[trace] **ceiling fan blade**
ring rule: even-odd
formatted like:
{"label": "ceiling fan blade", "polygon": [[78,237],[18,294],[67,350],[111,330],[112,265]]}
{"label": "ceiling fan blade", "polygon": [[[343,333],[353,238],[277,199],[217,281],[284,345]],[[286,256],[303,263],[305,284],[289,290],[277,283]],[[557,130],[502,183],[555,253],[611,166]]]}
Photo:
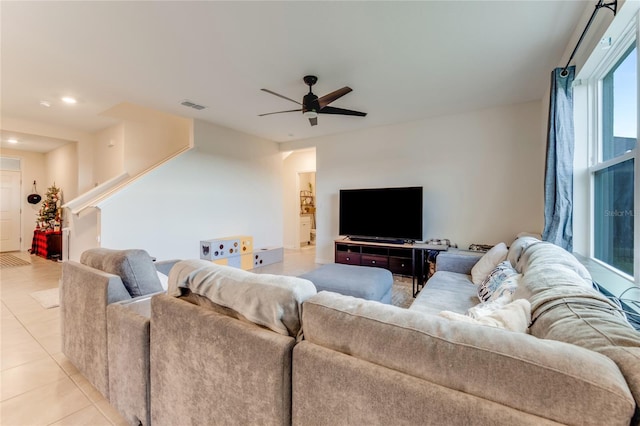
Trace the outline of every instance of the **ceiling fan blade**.
{"label": "ceiling fan blade", "polygon": [[342,88],[321,97],[318,100],[321,108],[323,108],[332,102],[345,95],[352,91],[351,87],[346,86]]}
{"label": "ceiling fan blade", "polygon": [[293,112],[300,112],[303,110],[301,109],[296,109],[292,110],[282,111],[267,113],[257,115],[260,116],[264,116],[268,115],[284,113]]}
{"label": "ceiling fan blade", "polygon": [[290,101],[295,103],[299,105],[303,105],[299,102],[282,95],[264,88],[260,90],[262,90],[263,91],[279,97]]}
{"label": "ceiling fan blade", "polygon": [[309,118],[310,125],[313,126],[317,125],[317,117],[313,117],[315,118]]}
{"label": "ceiling fan blade", "polygon": [[356,111],[346,109],[338,108],[328,106],[323,108],[322,107],[318,113],[321,114],[330,114],[343,115],[358,116],[363,117],[367,115],[367,113]]}

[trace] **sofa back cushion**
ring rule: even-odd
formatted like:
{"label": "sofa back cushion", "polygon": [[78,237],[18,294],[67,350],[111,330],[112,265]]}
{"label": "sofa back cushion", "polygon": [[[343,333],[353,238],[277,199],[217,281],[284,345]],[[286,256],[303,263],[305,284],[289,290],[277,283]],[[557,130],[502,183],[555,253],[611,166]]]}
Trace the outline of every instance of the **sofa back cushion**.
{"label": "sofa back cushion", "polygon": [[[278,333],[295,337],[299,336],[301,329],[301,308],[303,301],[316,294],[316,287],[309,281],[298,277],[252,273],[237,268],[215,264],[208,261],[198,259],[180,261],[170,270],[168,294],[176,297],[182,294],[182,289],[187,289],[191,292],[207,298],[216,304],[233,312],[232,316],[239,318],[236,313],[244,319],[272,330]],[[224,310],[215,309],[221,314]]]}
{"label": "sofa back cushion", "polygon": [[144,250],[139,249],[117,250],[102,248],[95,248],[83,252],[80,259],[81,263],[96,269],[119,276],[131,296],[135,297],[163,291],[162,285],[158,277],[157,272],[152,259],[148,253]]}
{"label": "sofa back cushion", "polygon": [[629,323],[619,307],[591,286],[589,276],[575,257],[561,248],[552,244],[540,242],[527,248],[521,256],[523,275],[520,285],[532,304],[532,322],[530,333],[538,337],[570,343],[606,355],[616,363],[629,383],[636,400],[640,402],[640,335]]}
{"label": "sofa back cushion", "polygon": [[309,342],[440,385],[559,422],[573,424],[628,424],[634,412],[635,403],[620,371],[610,359],[598,353],[560,342],[538,339],[527,334],[517,333],[485,326],[461,323],[431,315],[328,292],[320,292],[303,304],[304,337]]}
{"label": "sofa back cushion", "polygon": [[291,425],[291,383],[292,353],[295,341],[292,337],[284,336],[251,324],[247,324],[176,298],[158,294],[151,299],[150,374],[151,425]]}
{"label": "sofa back cushion", "polygon": [[589,274],[581,263],[567,251],[551,243],[541,242],[528,247],[521,256],[522,276],[520,283],[526,293],[531,304],[531,312],[535,327],[530,331],[539,337],[564,341],[598,351],[602,348],[613,345],[640,347],[640,334],[630,325],[619,307],[605,296],[593,288]]}
{"label": "sofa back cushion", "polygon": [[521,256],[526,249],[531,245],[540,242],[540,240],[536,238],[527,236],[516,238],[510,246],[507,254],[507,258],[514,267],[520,272],[521,272],[517,266]]}
{"label": "sofa back cushion", "polygon": [[438,252],[436,259],[436,271],[441,271],[452,272],[461,274],[470,275],[472,269],[484,254],[480,252],[460,250],[454,251]]}

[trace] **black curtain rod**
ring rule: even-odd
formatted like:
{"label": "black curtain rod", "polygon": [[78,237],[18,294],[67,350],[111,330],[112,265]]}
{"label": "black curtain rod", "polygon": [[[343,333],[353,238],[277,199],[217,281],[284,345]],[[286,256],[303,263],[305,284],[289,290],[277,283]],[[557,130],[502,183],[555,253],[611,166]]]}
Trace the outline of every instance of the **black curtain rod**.
{"label": "black curtain rod", "polygon": [[589,20],[578,41],[567,63],[559,75],[565,78],[568,74],[567,70],[571,61],[573,60],[574,56],[583,40],[595,17],[598,11],[603,7],[608,9],[612,11],[615,17],[617,10],[617,0],[613,0],[612,2],[608,3],[604,3],[604,0],[599,0]]}

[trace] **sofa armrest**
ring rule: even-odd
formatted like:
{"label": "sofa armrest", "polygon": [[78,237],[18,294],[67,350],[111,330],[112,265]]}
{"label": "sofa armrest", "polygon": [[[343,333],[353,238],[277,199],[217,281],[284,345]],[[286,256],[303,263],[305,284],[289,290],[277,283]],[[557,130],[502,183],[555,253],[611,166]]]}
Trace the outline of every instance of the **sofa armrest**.
{"label": "sofa armrest", "polygon": [[470,275],[473,267],[478,261],[484,253],[474,252],[452,252],[449,251],[445,252],[441,252],[436,259],[436,271],[446,271],[460,273]]}
{"label": "sofa armrest", "polygon": [[61,320],[62,340],[62,349],[64,353],[83,374],[104,396],[108,398],[107,324],[106,313],[107,305],[114,302],[132,299],[118,276],[107,273],[73,261],[68,261],[63,264],[62,277],[60,287]]}
{"label": "sofa armrest", "polygon": [[154,263],[157,270],[159,272],[163,274],[168,276],[170,271],[176,263],[180,261],[180,259],[174,259],[170,260],[158,261]]}
{"label": "sofa armrest", "polygon": [[63,270],[62,281],[68,283],[68,288],[74,291],[87,291],[94,292],[98,288],[102,289],[102,284],[105,284],[106,296],[105,305],[108,304],[130,299],[131,297],[120,277],[73,261],[69,261],[64,263]]}

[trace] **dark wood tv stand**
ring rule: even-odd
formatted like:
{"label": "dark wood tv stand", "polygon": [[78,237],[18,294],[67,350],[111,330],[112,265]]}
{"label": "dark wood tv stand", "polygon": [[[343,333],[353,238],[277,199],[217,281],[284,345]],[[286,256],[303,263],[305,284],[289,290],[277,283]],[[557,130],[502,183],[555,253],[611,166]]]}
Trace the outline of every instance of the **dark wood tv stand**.
{"label": "dark wood tv stand", "polygon": [[335,262],[338,263],[362,266],[368,266],[386,268],[394,274],[412,277],[414,298],[428,278],[428,267],[426,263],[428,252],[446,250],[447,246],[440,246],[421,244],[399,244],[359,241],[353,241],[345,237],[335,240]]}

